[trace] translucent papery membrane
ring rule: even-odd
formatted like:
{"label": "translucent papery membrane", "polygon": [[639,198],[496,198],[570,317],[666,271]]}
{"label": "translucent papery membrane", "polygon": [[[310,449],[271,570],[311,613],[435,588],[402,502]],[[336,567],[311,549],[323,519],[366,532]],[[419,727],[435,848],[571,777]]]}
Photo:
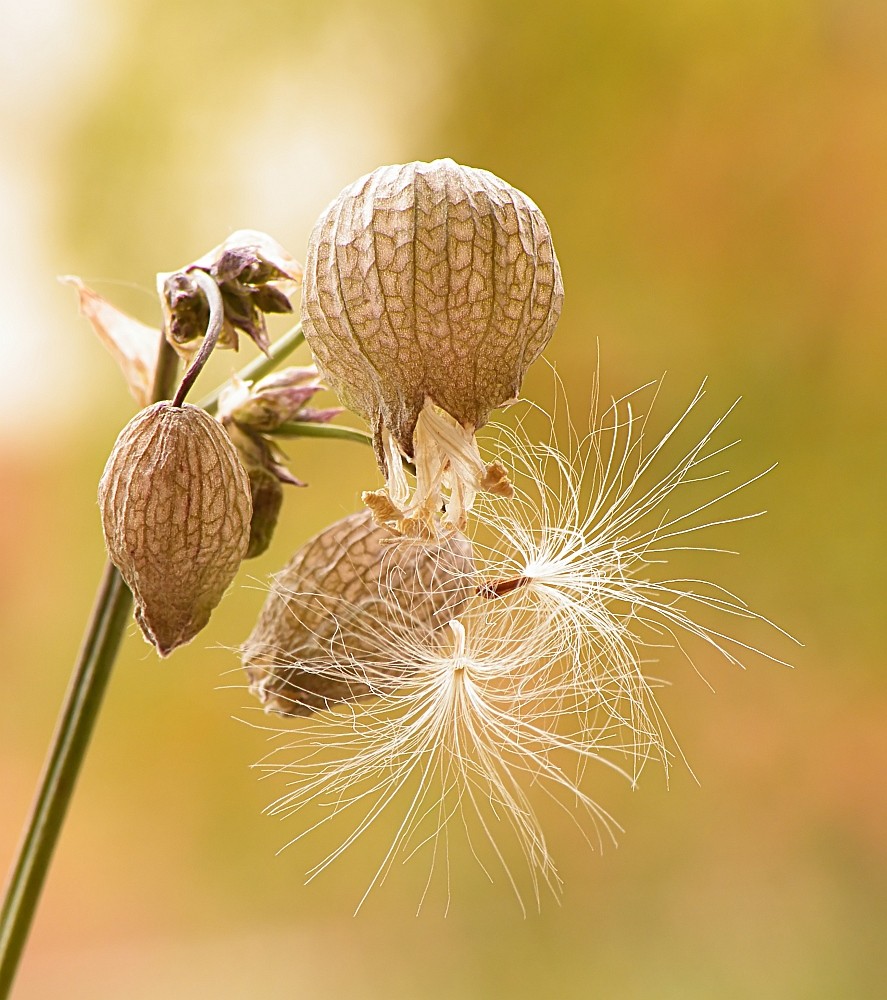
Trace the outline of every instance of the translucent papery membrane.
{"label": "translucent papery membrane", "polygon": [[579,785],[588,763],[604,764],[630,779],[631,763],[638,750],[631,731],[613,721],[604,690],[599,692],[596,725],[588,725],[594,710],[587,693],[574,690],[557,630],[549,629],[539,615],[508,604],[493,606],[479,598],[460,617],[428,634],[389,629],[387,621],[376,621],[367,636],[373,639],[361,657],[334,657],[312,664],[311,670],[330,683],[362,683],[375,697],[359,705],[341,704],[278,736],[280,743],[258,767],[287,777],[290,789],[268,810],[286,816],[306,808],[320,807],[320,815],[295,841],[346,814],[351,819],[342,843],[310,871],[315,876],[381,819],[395,833],[370,886],[384,879],[394,863],[424,852],[432,870],[446,864],[452,824],[466,837],[471,850],[492,878],[493,865],[505,871],[520,899],[525,892],[514,869],[515,845],[526,862],[532,894],[537,900],[543,883],[556,891],[559,878],[536,812],[540,804],[558,803],[596,840],[612,836],[616,824]]}
{"label": "translucent papery membrane", "polygon": [[[482,459],[473,427],[464,426],[428,399],[418,416],[413,437],[413,460],[415,468],[415,483],[412,487],[403,466],[403,457],[391,431],[382,431],[382,447],[386,468],[386,490],[382,493],[368,493],[363,496],[380,521],[389,523],[396,531],[419,537],[434,538],[448,531],[466,529],[477,492],[484,490],[500,496],[511,496],[511,489],[506,472],[498,463],[488,464]],[[380,505],[380,496],[386,501]]]}

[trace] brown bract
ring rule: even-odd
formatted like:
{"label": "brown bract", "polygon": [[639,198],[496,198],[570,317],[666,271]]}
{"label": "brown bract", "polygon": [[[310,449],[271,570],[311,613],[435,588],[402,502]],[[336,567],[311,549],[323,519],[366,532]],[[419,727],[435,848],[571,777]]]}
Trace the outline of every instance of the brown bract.
{"label": "brown bract", "polygon": [[547,222],[530,198],[488,171],[459,165],[450,159],[381,167],[347,187],[319,218],[309,240],[302,301],[303,330],[323,374],[351,408],[365,418],[373,428],[380,462],[384,464],[383,432],[390,432],[404,456],[414,457],[414,430],[428,400],[472,432],[484,424],[493,409],[517,397],[526,369],[545,347],[559,316],[563,295],[560,272]]}
{"label": "brown bract", "polygon": [[275,579],[255,629],[243,647],[243,658],[251,688],[269,710],[286,715],[307,715],[342,701],[351,701],[385,689],[392,679],[409,670],[407,650],[426,640],[461,611],[474,594],[476,585],[470,542],[457,532],[435,543],[395,537],[374,522],[369,510],[341,519],[305,544]]}
{"label": "brown bract", "polygon": [[233,579],[246,552],[250,534],[251,503],[249,481],[232,444],[221,425],[200,408],[186,404],[178,408],[165,401],[142,410],[123,429],[108,460],[98,490],[106,545],[111,559],[134,594],[137,620],[145,635],[163,657],[193,638],[204,626]]}
{"label": "brown bract", "polygon": [[139,406],[144,406],[151,402],[161,330],[146,325],[127,315],[82,282],[76,275],[60,276],[61,282],[72,286],[78,293],[81,314],[87,318],[101,341],[120,367],[130,392]]}

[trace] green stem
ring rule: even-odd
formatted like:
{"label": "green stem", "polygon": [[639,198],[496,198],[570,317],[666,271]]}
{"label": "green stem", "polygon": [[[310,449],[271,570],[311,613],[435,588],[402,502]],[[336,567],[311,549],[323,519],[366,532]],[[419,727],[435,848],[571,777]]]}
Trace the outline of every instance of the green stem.
{"label": "green stem", "polygon": [[[308,437],[346,440],[374,447],[373,437],[370,433],[354,428],[331,424],[322,424],[307,422],[294,421],[283,424],[273,431],[273,436],[287,438]],[[402,458],[403,467],[412,475],[416,474],[415,465],[406,458]]]}
{"label": "green stem", "polygon": [[[243,381],[254,382],[271,372],[298,347],[305,341],[301,323],[297,323],[294,327],[272,344],[267,355],[260,356],[237,373],[236,377]],[[229,380],[200,401],[198,405],[212,415],[217,412],[219,396],[233,381]]]}
{"label": "green stem", "polygon": [[[0,1000],[8,999],[52,858],[130,614],[133,597],[115,567],[107,563],[52,741],[32,810],[6,890],[0,917]],[[269,373],[304,340],[299,324],[271,347],[268,354],[245,367],[237,377],[253,381]],[[169,399],[174,389],[178,365],[175,353],[162,336],[153,395],[154,400]],[[200,403],[211,413],[215,412],[221,388]]]}
{"label": "green stem", "polygon": [[[53,738],[29,820],[6,890],[0,918],[0,1000],[6,1000],[12,985],[59,835],[90,740],[130,613],[132,596],[115,567],[107,563]],[[161,336],[153,397],[157,400],[168,398],[174,385],[177,368],[175,354]]]}
{"label": "green stem", "polygon": [[108,562],[96,598],[94,610],[70,684],[41,780],[40,787],[7,889],[0,924],[0,998],[7,998],[12,985],[56,844],[100,708],[131,608],[132,595],[116,569]]}
{"label": "green stem", "polygon": [[339,425],[293,421],[281,425],[273,431],[273,436],[286,438],[309,437],[347,440],[373,446],[373,439],[371,434],[358,429]]}

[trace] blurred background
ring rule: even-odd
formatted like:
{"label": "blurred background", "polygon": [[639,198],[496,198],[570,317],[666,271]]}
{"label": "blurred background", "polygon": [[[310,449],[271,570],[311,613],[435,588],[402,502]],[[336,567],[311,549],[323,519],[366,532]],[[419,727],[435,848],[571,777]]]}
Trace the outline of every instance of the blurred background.
{"label": "blurred background", "polygon": [[[712,419],[741,395],[731,428],[744,442],[729,460],[740,477],[780,462],[746,500],[768,515],[728,535],[742,556],[722,559],[711,573],[804,642],[801,650],[774,636],[767,647],[795,670],[750,657],[746,672],[702,654],[697,675],[677,655],[663,660],[663,706],[699,783],[678,765],[669,786],[651,768],[635,793],[589,773],[589,787],[625,827],[618,847],[597,855],[556,811],[545,821],[566,888],[525,919],[501,876],[490,886],[466,853],[454,856],[453,900],[446,918],[438,899],[415,916],[427,868],[410,864],[351,916],[392,827],[383,825],[314,883],[302,884],[319,847],[275,853],[299,829],[259,815],[280,790],[248,768],[265,750],[264,736],[233,719],[249,717],[233,652],[259,612],[263,582],[309,534],[357,506],[359,490],[378,481],[371,455],[353,444],[293,443],[291,467],[312,486],[291,494],[274,545],[250,565],[198,641],[161,663],[130,627],[21,969],[17,998],[429,997],[818,998],[882,996],[887,907],[884,488],[887,297],[887,6],[880,0],[582,0],[537,4],[519,0],[216,3],[133,0],[3,0],[0,40],[0,362],[0,629],[4,648],[0,702],[0,865],[11,862],[104,560],[94,493],[109,447],[134,408],[115,366],[54,276],[73,272],[146,322],[158,323],[153,272],[182,266],[241,226],[266,230],[300,259],[314,218],[345,184],[381,164],[443,156],[490,169],[530,194],[549,218],[567,289],[562,322],[546,354],[581,411],[599,354],[604,392],[621,394],[669,370],[657,407],[662,427],[706,375]],[[539,366],[524,388],[543,403],[552,377]],[[217,379],[253,354],[213,359]]]}

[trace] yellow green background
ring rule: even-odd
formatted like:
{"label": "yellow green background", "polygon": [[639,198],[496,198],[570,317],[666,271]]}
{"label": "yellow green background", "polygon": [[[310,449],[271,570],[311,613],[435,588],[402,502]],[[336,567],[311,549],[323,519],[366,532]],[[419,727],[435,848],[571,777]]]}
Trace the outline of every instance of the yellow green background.
{"label": "yellow green background", "polygon": [[[357,506],[359,490],[378,482],[371,455],[352,444],[293,443],[292,466],[311,488],[292,492],[272,550],[248,566],[198,641],[161,663],[130,627],[18,980],[20,1000],[205,998],[853,998],[882,996],[887,925],[887,703],[884,668],[887,298],[887,6],[879,0],[638,0],[267,3],[4,2],[0,71],[0,359],[3,375],[0,408],[0,863],[11,860],[104,559],[94,491],[107,453],[133,406],[114,367],[54,275],[73,271],[147,322],[157,321],[152,274],[189,262],[239,227],[263,228],[301,259],[313,219],[342,186],[380,164],[443,156],[490,169],[530,194],[549,218],[567,290],[562,321],[547,352],[581,411],[599,352],[604,390],[620,394],[669,370],[657,407],[664,422],[707,375],[712,416],[744,397],[730,423],[743,445],[729,460],[739,476],[780,462],[747,502],[770,513],[728,537],[743,553],[711,571],[806,644],[771,643],[795,670],[751,658],[745,673],[702,654],[699,676],[675,655],[662,660],[663,706],[700,784],[678,765],[669,788],[651,768],[635,793],[589,773],[589,783],[625,828],[618,848],[594,855],[557,811],[544,818],[566,889],[524,919],[503,878],[491,885],[459,854],[448,916],[438,900],[415,916],[425,868],[410,865],[351,916],[391,826],[383,825],[310,886],[301,875],[316,855],[298,848],[274,853],[298,828],[259,815],[276,791],[249,769],[265,739],[231,717],[251,717],[231,648],[245,637],[262,601],[262,583],[311,532]],[[538,369],[525,387],[544,403],[551,376]],[[207,388],[232,369],[225,355],[202,380]]]}

